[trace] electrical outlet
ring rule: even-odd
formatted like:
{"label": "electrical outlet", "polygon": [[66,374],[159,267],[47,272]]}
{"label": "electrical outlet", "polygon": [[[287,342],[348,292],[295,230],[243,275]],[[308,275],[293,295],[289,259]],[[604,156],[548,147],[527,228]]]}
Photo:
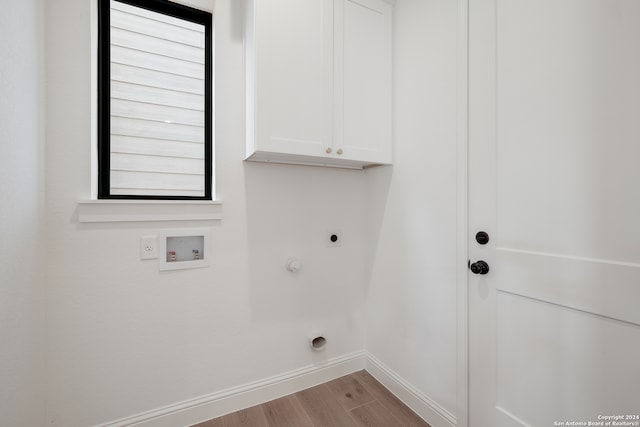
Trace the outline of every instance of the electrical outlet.
{"label": "electrical outlet", "polygon": [[341,230],[334,229],[332,230],[327,230],[325,239],[326,247],[339,247],[342,245],[342,241],[343,235],[341,231]]}
{"label": "electrical outlet", "polygon": [[142,236],[140,240],[140,259],[144,260],[153,259],[157,259],[157,236]]}

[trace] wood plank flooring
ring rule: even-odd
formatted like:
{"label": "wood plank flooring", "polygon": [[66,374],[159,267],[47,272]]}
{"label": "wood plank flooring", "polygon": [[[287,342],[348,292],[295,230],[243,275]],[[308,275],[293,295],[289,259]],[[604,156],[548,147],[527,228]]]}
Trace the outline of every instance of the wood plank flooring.
{"label": "wood plank flooring", "polygon": [[256,406],[236,412],[192,426],[193,427],[431,427],[397,398],[365,370],[363,370],[317,386]]}

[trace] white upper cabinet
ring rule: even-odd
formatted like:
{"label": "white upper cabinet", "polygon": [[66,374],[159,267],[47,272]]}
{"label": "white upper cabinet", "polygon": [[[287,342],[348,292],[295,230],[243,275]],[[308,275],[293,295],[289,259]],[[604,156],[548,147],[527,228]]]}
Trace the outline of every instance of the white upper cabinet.
{"label": "white upper cabinet", "polygon": [[391,163],[391,119],[392,115],[391,74],[391,20],[392,8],[389,4],[379,0],[336,1],[334,57],[334,145],[338,150],[342,147],[344,159],[383,164]]}
{"label": "white upper cabinet", "polygon": [[392,6],[383,0],[247,0],[246,19],[247,160],[354,168],[391,163],[391,28]]}

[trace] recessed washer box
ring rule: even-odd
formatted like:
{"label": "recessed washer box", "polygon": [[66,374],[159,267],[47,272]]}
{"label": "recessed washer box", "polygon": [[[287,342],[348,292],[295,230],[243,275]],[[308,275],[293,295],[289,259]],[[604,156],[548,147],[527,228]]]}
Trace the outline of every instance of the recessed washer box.
{"label": "recessed washer box", "polygon": [[158,263],[160,271],[197,268],[209,267],[210,263],[211,252],[210,247],[210,230],[206,229],[178,229],[161,231],[158,236]]}

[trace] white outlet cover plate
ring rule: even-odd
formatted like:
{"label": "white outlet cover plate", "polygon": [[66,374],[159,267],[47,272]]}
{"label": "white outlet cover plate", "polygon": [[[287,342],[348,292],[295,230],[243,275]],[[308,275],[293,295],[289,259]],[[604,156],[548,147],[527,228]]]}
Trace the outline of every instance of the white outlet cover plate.
{"label": "white outlet cover plate", "polygon": [[[326,231],[325,238],[326,247],[339,247],[342,245],[343,237],[344,237],[342,231],[339,229],[330,229]],[[336,241],[334,242],[330,239],[334,235],[338,237]]]}
{"label": "white outlet cover plate", "polygon": [[157,253],[158,245],[157,236],[142,236],[140,239],[140,259],[142,260],[157,259]]}

